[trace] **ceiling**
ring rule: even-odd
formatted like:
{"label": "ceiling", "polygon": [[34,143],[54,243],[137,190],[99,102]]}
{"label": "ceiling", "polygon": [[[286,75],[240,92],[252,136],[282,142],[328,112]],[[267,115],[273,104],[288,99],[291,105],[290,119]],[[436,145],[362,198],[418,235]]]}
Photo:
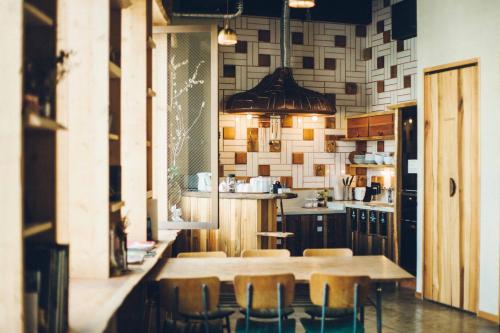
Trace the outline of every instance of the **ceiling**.
{"label": "ceiling", "polygon": [[[316,0],[316,6],[311,9],[311,19],[314,21],[322,21],[337,22],[359,24],[367,24],[371,22],[371,0]],[[178,12],[215,13],[226,13],[226,0],[162,0],[166,3],[173,1],[173,11]],[[281,17],[282,0],[244,0],[244,10],[243,15],[248,15],[272,17]],[[300,19],[304,20],[306,17],[306,10],[302,9],[291,9],[291,18]],[[234,13],[237,0],[229,0],[229,11]]]}

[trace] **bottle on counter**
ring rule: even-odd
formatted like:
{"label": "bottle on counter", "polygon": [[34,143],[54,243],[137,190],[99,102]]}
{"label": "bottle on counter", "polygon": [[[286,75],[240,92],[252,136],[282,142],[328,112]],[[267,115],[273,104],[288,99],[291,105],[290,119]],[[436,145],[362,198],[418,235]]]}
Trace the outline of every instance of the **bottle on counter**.
{"label": "bottle on counter", "polygon": [[236,179],[235,174],[229,174],[227,178],[226,179],[227,186],[228,192],[233,193],[237,192],[236,191]]}

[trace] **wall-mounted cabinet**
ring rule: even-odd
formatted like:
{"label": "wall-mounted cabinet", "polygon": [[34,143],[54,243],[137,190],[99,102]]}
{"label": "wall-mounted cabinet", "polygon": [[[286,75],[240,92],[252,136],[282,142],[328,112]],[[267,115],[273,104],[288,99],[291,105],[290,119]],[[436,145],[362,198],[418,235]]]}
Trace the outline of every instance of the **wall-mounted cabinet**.
{"label": "wall-mounted cabinet", "polygon": [[385,111],[383,112],[374,112],[357,116],[352,116],[347,118],[347,136],[344,140],[358,141],[383,140],[393,140],[395,132],[395,117],[393,111]]}

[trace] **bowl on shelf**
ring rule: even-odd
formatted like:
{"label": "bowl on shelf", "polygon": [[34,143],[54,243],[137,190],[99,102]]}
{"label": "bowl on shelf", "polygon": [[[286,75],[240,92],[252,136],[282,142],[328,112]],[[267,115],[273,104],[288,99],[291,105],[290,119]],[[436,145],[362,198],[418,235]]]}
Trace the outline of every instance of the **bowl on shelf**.
{"label": "bowl on shelf", "polygon": [[381,154],[375,154],[374,159],[375,163],[378,165],[380,165],[384,163],[384,156]]}
{"label": "bowl on shelf", "polygon": [[365,163],[368,164],[374,164],[375,162],[375,155],[372,153],[367,153],[365,156]]}
{"label": "bowl on shelf", "polygon": [[364,164],[365,162],[365,155],[355,155],[353,159],[353,163],[356,164]]}
{"label": "bowl on shelf", "polygon": [[392,165],[394,162],[394,160],[392,156],[384,156],[383,160],[384,164],[388,165]]}

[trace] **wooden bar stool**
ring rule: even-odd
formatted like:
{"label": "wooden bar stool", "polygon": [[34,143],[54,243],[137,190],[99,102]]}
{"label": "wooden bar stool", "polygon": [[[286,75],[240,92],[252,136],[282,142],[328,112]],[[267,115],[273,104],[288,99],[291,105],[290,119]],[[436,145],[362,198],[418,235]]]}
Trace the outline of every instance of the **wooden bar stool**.
{"label": "wooden bar stool", "polygon": [[[228,333],[231,333],[229,316],[235,312],[231,310],[223,310],[219,309],[220,280],[216,277],[203,277],[201,278],[185,278],[165,279],[159,280],[159,301],[160,307],[172,314],[172,322],[166,321],[165,324],[168,332],[182,332],[187,330],[191,332],[196,329],[196,325],[191,325],[191,321],[197,321],[202,323],[202,332],[206,333],[220,331],[222,327],[226,328]],[[213,323],[213,321],[225,320],[225,324]],[[183,318],[186,323],[178,323],[178,317]]]}
{"label": "wooden bar stool", "polygon": [[[315,305],[321,307],[321,320],[305,318],[301,319],[301,322],[307,332],[336,333],[347,332],[360,333],[364,332],[364,319],[362,315],[358,318],[358,314],[362,314],[364,301],[369,293],[371,280],[366,276],[337,276],[317,273],[311,275],[310,282],[310,294],[311,302]],[[335,319],[326,320],[329,312],[331,317],[338,317]],[[335,313],[343,313],[343,316],[334,316]]]}
{"label": "wooden bar stool", "polygon": [[347,248],[321,248],[319,249],[305,249],[303,252],[303,256],[306,257],[321,257],[325,256],[332,257],[349,257],[353,256],[353,253],[351,249]]}
{"label": "wooden bar stool", "polygon": [[207,252],[182,252],[177,255],[177,258],[209,258],[207,257],[215,258],[213,257],[225,258],[227,257],[226,253],[221,251],[211,251]]}
{"label": "wooden bar stool", "polygon": [[[287,313],[293,312],[291,305],[294,299],[295,285],[295,279],[293,274],[282,274],[278,275],[240,275],[235,277],[234,284],[237,304],[244,309],[245,318],[237,320],[236,332],[275,332],[282,333],[295,332],[295,320],[291,319],[285,319]],[[251,317],[266,318],[276,318],[278,321],[260,321],[252,320]]]}
{"label": "wooden bar stool", "polygon": [[243,250],[241,254],[241,257],[290,257],[290,251],[285,249],[246,249],[248,250]]}

